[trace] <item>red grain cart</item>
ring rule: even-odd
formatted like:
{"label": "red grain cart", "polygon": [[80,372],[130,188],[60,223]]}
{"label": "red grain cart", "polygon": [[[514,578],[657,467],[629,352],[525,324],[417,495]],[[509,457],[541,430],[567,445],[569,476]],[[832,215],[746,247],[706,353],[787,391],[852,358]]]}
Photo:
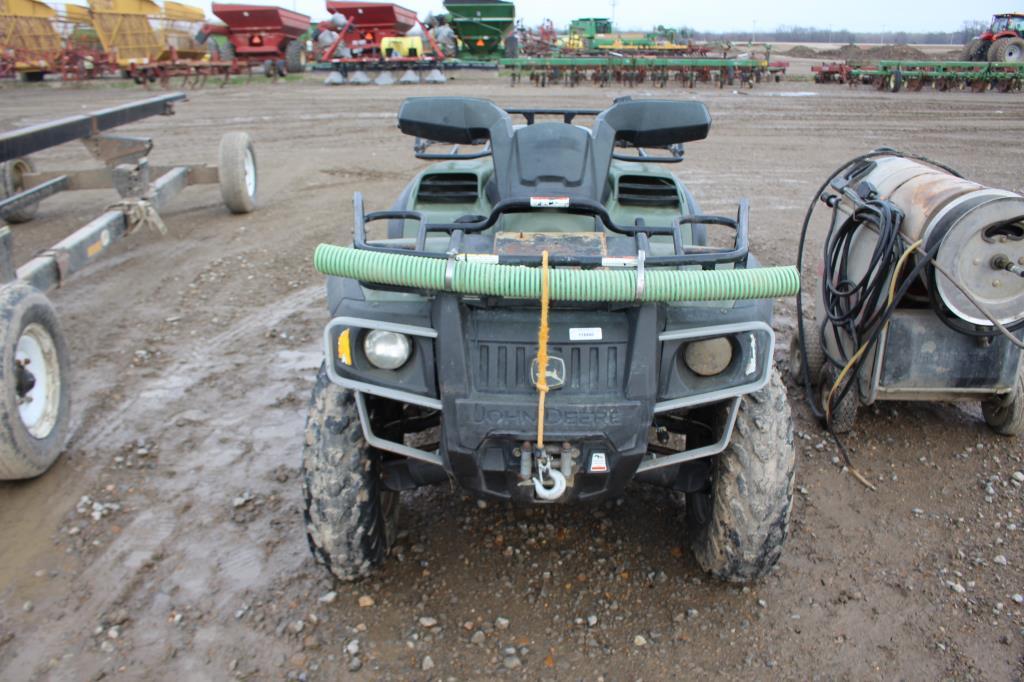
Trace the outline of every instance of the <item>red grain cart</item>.
{"label": "red grain cart", "polygon": [[[418,19],[416,12],[393,3],[354,2],[327,0],[326,5],[327,11],[336,18],[321,23],[318,28],[322,31],[332,31],[337,34],[330,46],[325,40],[321,54],[323,60],[328,60],[330,55],[336,55],[336,50],[343,45],[363,57],[379,58],[388,56],[382,48],[382,41],[391,38],[401,38],[416,26],[420,26],[428,40],[433,41]],[[339,15],[345,17],[343,25],[338,19]]]}
{"label": "red grain cart", "polygon": [[[304,71],[306,63],[306,45],[299,38],[309,30],[311,23],[309,16],[282,8],[247,4],[224,4],[214,2],[211,10],[224,24],[205,24],[203,34],[224,36],[228,42],[220,44],[219,56],[222,61],[238,60],[244,62],[262,61],[280,72],[299,73]],[[272,70],[267,75],[274,75]]]}

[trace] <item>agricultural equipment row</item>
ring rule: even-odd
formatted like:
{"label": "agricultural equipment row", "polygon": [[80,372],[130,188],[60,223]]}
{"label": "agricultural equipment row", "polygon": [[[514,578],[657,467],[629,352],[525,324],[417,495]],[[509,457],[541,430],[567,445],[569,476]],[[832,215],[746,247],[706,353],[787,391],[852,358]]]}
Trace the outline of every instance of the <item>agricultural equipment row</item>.
{"label": "agricultural equipment row", "polygon": [[[222,137],[219,148],[219,166],[184,164],[162,167],[149,165],[148,158],[154,144],[150,138],[109,134],[110,129],[156,115],[171,115],[173,103],[185,99],[184,93],[173,93],[83,115],[79,115],[0,134],[0,316],[5,322],[0,329],[0,480],[26,478],[42,474],[61,452],[68,431],[71,383],[69,350],[56,313],[44,292],[67,285],[71,276],[90,265],[118,241],[140,229],[167,230],[159,212],[175,195],[192,184],[219,184],[225,205],[233,213],[249,213],[254,207],[257,184],[256,157],[252,141],[245,132],[229,132]],[[121,198],[95,219],[17,268],[13,261],[12,230],[4,225],[32,221],[43,200],[60,192],[113,188]],[[104,167],[85,170],[39,170],[29,155],[77,139]]]}
{"label": "agricultural equipment row", "polygon": [[816,82],[856,85],[873,85],[876,89],[897,92],[901,90],[918,91],[929,88],[941,91],[958,90],[1012,92],[1020,92],[1024,83],[1024,62],[999,62],[882,60],[876,65],[859,65],[847,63],[831,63],[812,67]]}
{"label": "agricultural equipment row", "polygon": [[541,87],[551,84],[574,86],[590,82],[602,86],[614,84],[630,86],[649,83],[657,87],[666,87],[671,81],[687,87],[694,87],[699,83],[711,83],[721,87],[739,85],[749,87],[767,80],[781,81],[788,66],[788,62],[770,62],[759,60],[690,58],[618,57],[554,57],[550,58],[518,58],[501,60],[501,67],[509,72],[512,86],[525,80]]}

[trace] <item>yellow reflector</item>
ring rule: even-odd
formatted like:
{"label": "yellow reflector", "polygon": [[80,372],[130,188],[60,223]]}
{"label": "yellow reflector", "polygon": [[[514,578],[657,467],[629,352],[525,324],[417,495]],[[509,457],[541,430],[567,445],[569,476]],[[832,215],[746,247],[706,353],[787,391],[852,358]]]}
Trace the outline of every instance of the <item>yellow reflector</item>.
{"label": "yellow reflector", "polygon": [[339,360],[346,366],[352,366],[352,359],[350,343],[350,329],[346,328],[338,337],[337,352]]}

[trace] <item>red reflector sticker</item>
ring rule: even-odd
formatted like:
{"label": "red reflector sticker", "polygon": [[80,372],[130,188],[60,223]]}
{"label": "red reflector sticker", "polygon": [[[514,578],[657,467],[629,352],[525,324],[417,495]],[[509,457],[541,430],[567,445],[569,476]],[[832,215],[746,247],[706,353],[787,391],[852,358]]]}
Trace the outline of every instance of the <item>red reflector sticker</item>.
{"label": "red reflector sticker", "polygon": [[568,208],[570,205],[570,197],[563,196],[559,197],[549,197],[535,196],[530,198],[530,203],[532,208]]}

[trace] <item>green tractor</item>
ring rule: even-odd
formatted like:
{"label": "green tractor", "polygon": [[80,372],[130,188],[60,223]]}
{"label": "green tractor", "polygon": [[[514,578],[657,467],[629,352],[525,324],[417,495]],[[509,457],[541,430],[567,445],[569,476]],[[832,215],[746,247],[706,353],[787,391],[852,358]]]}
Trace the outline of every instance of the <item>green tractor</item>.
{"label": "green tractor", "polygon": [[989,29],[966,44],[961,55],[964,61],[1016,62],[1024,60],[1024,14],[1016,13],[995,14]]}

